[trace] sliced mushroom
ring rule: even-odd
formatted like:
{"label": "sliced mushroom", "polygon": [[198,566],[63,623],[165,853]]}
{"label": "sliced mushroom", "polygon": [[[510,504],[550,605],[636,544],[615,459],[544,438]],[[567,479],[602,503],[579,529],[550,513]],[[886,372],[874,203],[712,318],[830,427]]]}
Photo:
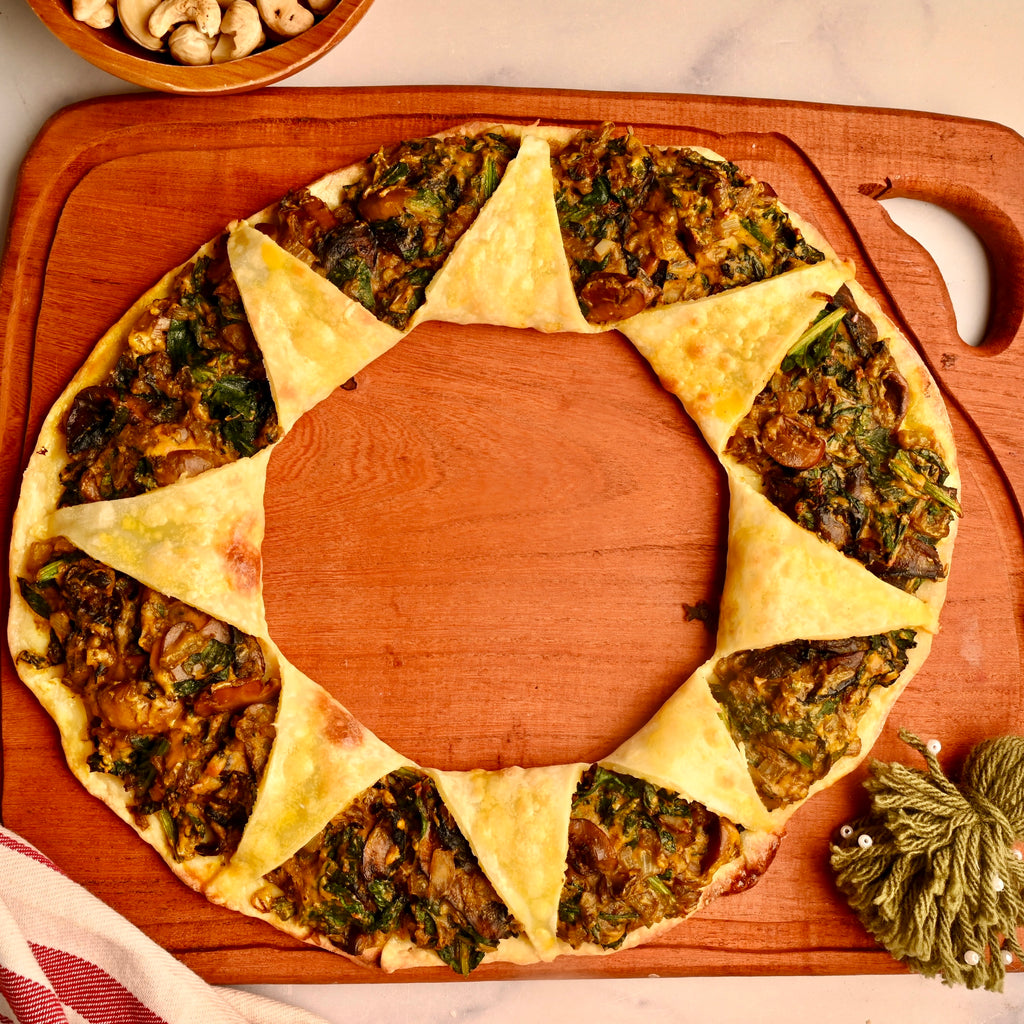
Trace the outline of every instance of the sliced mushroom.
{"label": "sliced mushroom", "polygon": [[811,427],[795,417],[777,415],[770,418],[765,424],[761,434],[761,442],[766,453],[782,466],[795,469],[808,469],[816,465],[824,457],[826,449],[825,441],[815,433]]}
{"label": "sliced mushroom", "polygon": [[264,681],[258,678],[250,678],[237,681],[216,684],[205,690],[197,697],[194,707],[198,714],[208,717],[227,712],[233,712],[251,705],[264,702],[272,698],[279,688],[275,680]]}
{"label": "sliced mushroom", "polygon": [[874,347],[878,340],[877,329],[869,317],[860,311],[848,286],[844,285],[833,297],[833,302],[849,311],[846,321],[851,337],[864,352],[868,352]]}
{"label": "sliced mushroom", "polygon": [[818,703],[838,696],[857,681],[857,674],[866,657],[866,650],[838,653],[823,663],[824,677],[810,699]]}
{"label": "sliced mushroom", "polygon": [[171,34],[168,40],[168,44],[171,55],[178,63],[191,66],[203,66],[211,63],[215,41],[198,28],[195,24],[189,22],[178,26]]}
{"label": "sliced mushroom", "polygon": [[826,506],[819,509],[816,523],[818,535],[825,541],[842,550],[851,542],[852,535],[849,523],[842,515],[838,515],[834,509]]}
{"label": "sliced mushroom", "polygon": [[944,578],[946,573],[935,546],[926,539],[907,534],[881,574],[889,582],[904,580],[936,580]]}
{"label": "sliced mushroom", "polygon": [[160,695],[154,696],[147,693],[136,681],[125,681],[98,690],[96,697],[97,710],[108,726],[131,734],[144,735],[164,732],[180,718],[183,708],[177,699]]}
{"label": "sliced mushroom", "polygon": [[[150,459],[154,469],[154,477],[159,485],[164,486],[182,479],[196,476],[215,466],[216,461],[212,453],[198,449],[181,449],[170,452],[164,457],[157,456]],[[200,34],[200,40],[204,40],[208,51],[213,42]],[[175,51],[172,45],[172,56]],[[198,46],[203,46],[201,41]],[[204,63],[211,62],[207,59]]]}
{"label": "sliced mushroom", "polygon": [[603,272],[595,275],[582,287],[579,298],[588,308],[588,320],[592,323],[607,323],[626,319],[643,311],[652,297],[650,290],[639,279],[631,278],[625,275]]}
{"label": "sliced mushroom", "polygon": [[710,873],[724,853],[739,843],[739,836],[732,824],[716,815],[712,815],[707,823],[708,845],[701,860],[700,875],[705,876]]}
{"label": "sliced mushroom", "polygon": [[119,406],[119,397],[115,388],[105,385],[91,385],[78,392],[71,404],[65,423],[66,448],[69,455],[75,455],[84,451],[102,448],[117,429],[116,419]]}
{"label": "sliced mushroom", "polygon": [[328,231],[319,250],[319,255],[324,267],[324,272],[329,275],[341,266],[347,260],[356,259],[372,268],[376,259],[376,242],[372,232],[367,224],[358,221],[350,224],[342,225],[333,230]]}
{"label": "sliced mushroom", "polygon": [[[438,847],[434,850],[430,862],[428,897],[434,899],[447,898],[457,884],[458,874],[455,861],[454,851]],[[458,909],[464,909],[460,905]]]}
{"label": "sliced mushroom", "polygon": [[176,26],[185,23],[191,23],[203,34],[212,40],[218,33],[221,21],[221,10],[217,0],[162,0],[149,17],[148,29],[151,34],[158,37],[164,36]]}
{"label": "sliced mushroom", "polygon": [[256,0],[259,13],[269,33],[282,38],[290,38],[300,34],[312,26],[315,19],[313,13],[295,0]]}
{"label": "sliced mushroom", "polygon": [[571,818],[569,824],[569,838],[570,842],[569,863],[578,870],[585,872],[595,870],[606,876],[610,876],[617,863],[615,847],[614,843],[607,833],[596,823],[584,818]]}
{"label": "sliced mushroom", "polygon": [[901,425],[909,409],[910,399],[908,383],[898,369],[894,367],[882,378],[882,393],[885,401],[892,411],[893,420],[895,427]]}
{"label": "sliced mushroom", "polygon": [[416,195],[416,191],[406,186],[398,185],[379,191],[367,191],[358,202],[359,214],[368,222],[385,221],[399,216],[404,212],[406,203]]}
{"label": "sliced mushroom", "polygon": [[397,850],[387,829],[381,825],[376,825],[370,833],[365,842],[361,867],[363,877],[367,882],[386,876],[388,866],[394,857],[393,851]]}
{"label": "sliced mushroom", "polygon": [[257,7],[246,0],[233,0],[223,13],[220,28],[220,35],[213,50],[212,58],[214,63],[221,63],[241,58],[250,54],[265,42],[265,36]]}

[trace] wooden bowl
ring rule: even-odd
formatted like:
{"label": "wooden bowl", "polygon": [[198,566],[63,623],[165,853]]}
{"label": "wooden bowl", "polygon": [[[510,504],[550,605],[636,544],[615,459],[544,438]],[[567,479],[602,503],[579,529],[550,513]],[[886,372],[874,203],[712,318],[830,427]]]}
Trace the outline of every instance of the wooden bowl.
{"label": "wooden bowl", "polygon": [[313,63],[340,42],[352,30],[374,0],[339,0],[334,8],[305,32],[289,40],[271,45],[247,57],[226,63],[197,67],[176,64],[167,54],[148,51],[127,37],[117,22],[106,30],[98,30],[74,19],[69,0],[27,0],[38,16],[57,37],[90,63],[122,79],[154,90],[182,94],[234,93],[252,90],[280,81]]}

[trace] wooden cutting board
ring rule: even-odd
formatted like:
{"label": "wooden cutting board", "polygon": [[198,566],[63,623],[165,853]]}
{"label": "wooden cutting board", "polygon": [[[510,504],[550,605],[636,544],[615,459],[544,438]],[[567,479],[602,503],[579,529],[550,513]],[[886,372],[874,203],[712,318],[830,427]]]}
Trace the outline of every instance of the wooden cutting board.
{"label": "wooden cutting board", "polygon": [[[712,636],[683,607],[718,600],[724,565],[725,488],[720,470],[682,411],[620,335],[554,336],[492,328],[423,326],[303,419],[273,457],[269,473],[264,571],[270,631],[288,656],[391,744],[422,763],[456,769],[597,759],[634,731],[712,650]],[[948,770],[980,739],[1021,729],[1024,701],[1020,385],[1024,377],[1024,199],[1019,180],[1024,141],[1001,126],[919,113],[702,97],[486,89],[400,88],[356,90],[281,90],[208,100],[145,96],[92,101],[58,113],[27,155],[18,184],[2,276],[1,463],[7,533],[23,463],[46,412],[102,332],[146,287],[231,221],[386,142],[473,120],[630,124],[645,142],[707,144],[773,185],[786,203],[819,225],[840,252],[858,261],[861,280],[907,328],[946,393],[960,454],[965,509],[942,627],[928,662],[894,712],[875,754],[914,762],[895,729],[941,738]],[[381,977],[206,902],[172,878],[150,849],[71,780],[51,724],[19,682],[6,649],[2,661],[3,821],[199,973],[214,982],[371,981]],[[830,886],[826,845],[835,828],[863,807],[860,772],[812,801],[794,820],[776,862],[752,893],[729,897],[648,947],[602,958],[564,958],[544,967],[482,967],[475,978],[899,971],[863,931]],[[993,256],[994,302],[985,344],[974,350],[960,341],[940,274],[921,248],[890,223],[876,197],[928,198],[955,210],[979,232]],[[409,972],[401,980],[450,979],[440,969]]]}

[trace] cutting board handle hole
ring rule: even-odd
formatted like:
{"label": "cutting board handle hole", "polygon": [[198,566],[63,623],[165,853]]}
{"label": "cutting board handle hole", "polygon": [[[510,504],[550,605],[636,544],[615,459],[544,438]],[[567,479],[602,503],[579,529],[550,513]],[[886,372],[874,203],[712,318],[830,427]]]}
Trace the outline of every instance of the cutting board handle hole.
{"label": "cutting board handle hole", "polygon": [[984,341],[991,314],[992,287],[989,259],[985,246],[973,229],[958,216],[941,206],[924,200],[900,197],[879,200],[895,224],[913,238],[929,253],[941,273],[956,315],[957,330],[961,338],[972,347],[980,346]]}

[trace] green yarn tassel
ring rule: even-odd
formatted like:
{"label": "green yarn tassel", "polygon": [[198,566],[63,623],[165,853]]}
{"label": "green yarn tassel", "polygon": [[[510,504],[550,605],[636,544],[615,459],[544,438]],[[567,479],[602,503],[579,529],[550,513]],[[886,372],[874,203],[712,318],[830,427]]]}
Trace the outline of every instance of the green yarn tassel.
{"label": "green yarn tassel", "polygon": [[946,983],[1002,992],[1007,960],[1024,958],[1016,929],[1024,926],[1024,863],[1014,851],[1014,843],[1024,838],[1024,736],[1011,735],[985,741],[973,748],[964,764],[958,787],[944,775],[935,756],[920,740],[901,729],[900,738],[921,753],[928,765],[928,774],[896,763],[872,762],[865,788],[871,796],[871,815],[843,827],[841,841],[831,845],[831,863],[837,885],[869,933],[897,959],[924,976],[940,975]]}

